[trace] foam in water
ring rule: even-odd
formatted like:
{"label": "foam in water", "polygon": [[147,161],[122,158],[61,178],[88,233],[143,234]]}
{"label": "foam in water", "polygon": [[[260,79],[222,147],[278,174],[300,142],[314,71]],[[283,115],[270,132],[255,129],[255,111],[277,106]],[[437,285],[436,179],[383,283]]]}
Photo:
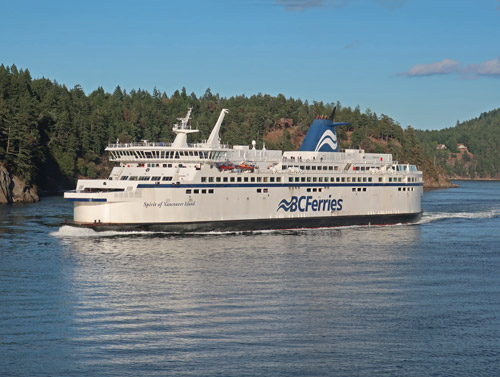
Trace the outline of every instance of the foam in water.
{"label": "foam in water", "polygon": [[491,218],[500,217],[500,208],[494,208],[485,211],[473,212],[428,212],[430,213],[425,212],[418,224],[425,224],[438,221],[450,219],[470,219]]}
{"label": "foam in water", "polygon": [[111,231],[97,232],[92,229],[88,228],[76,227],[67,225],[63,225],[57,231],[50,233],[51,236],[61,238],[72,238],[105,237],[110,237],[120,235],[127,235],[150,234],[154,232],[138,231]]}

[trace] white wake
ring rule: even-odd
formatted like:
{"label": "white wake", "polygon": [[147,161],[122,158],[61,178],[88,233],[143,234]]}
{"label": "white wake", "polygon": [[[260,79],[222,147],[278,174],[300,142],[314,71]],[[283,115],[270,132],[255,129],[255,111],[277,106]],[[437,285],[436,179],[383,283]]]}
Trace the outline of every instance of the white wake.
{"label": "white wake", "polygon": [[455,219],[470,219],[493,218],[500,217],[500,208],[494,208],[483,211],[473,212],[424,212],[422,217],[418,224],[424,224],[438,221],[442,220]]}

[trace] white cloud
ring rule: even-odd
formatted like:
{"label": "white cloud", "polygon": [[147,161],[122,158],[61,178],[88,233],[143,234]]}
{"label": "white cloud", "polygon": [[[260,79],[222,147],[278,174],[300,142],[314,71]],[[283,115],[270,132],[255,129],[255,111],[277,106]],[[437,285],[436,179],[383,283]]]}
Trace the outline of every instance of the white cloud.
{"label": "white cloud", "polygon": [[405,76],[418,77],[436,75],[443,75],[455,73],[459,74],[462,79],[474,79],[487,76],[492,77],[500,77],[500,57],[495,59],[490,60],[477,64],[470,64],[464,67],[462,66],[460,62],[450,59],[444,59],[443,61],[426,64],[422,64],[416,65],[406,72],[398,75],[400,76]]}
{"label": "white cloud", "polygon": [[500,76],[500,56],[499,58],[483,62],[479,64],[471,64],[464,68],[464,72],[466,75],[479,76]]}
{"label": "white cloud", "polygon": [[448,74],[453,72],[457,72],[460,68],[460,62],[450,59],[444,59],[443,61],[426,64],[420,64],[416,65],[409,70],[405,73],[399,74],[405,76],[424,76],[437,75]]}
{"label": "white cloud", "polygon": [[[303,11],[309,8],[336,8],[348,5],[358,0],[275,0],[275,4],[282,6],[286,9],[292,11]],[[382,7],[391,8],[396,8],[400,7],[404,4],[410,0],[370,0]]]}

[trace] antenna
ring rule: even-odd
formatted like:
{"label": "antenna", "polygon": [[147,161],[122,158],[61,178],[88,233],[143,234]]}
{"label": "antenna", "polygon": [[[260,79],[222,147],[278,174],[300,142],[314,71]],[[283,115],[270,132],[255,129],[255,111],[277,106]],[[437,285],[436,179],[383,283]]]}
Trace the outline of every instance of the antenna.
{"label": "antenna", "polygon": [[336,105],[333,109],[333,110],[329,118],[328,119],[332,121],[333,121],[335,115],[336,109]]}

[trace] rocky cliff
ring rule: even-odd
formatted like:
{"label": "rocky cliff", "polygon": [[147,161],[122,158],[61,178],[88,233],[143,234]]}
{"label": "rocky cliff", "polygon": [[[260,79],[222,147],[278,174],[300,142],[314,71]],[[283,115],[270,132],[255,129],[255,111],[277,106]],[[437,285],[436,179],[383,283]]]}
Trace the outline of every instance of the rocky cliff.
{"label": "rocky cliff", "polygon": [[16,176],[12,176],[4,166],[0,164],[0,204],[19,203],[31,203],[39,201],[39,198],[37,192],[36,187],[29,187],[21,180]]}

